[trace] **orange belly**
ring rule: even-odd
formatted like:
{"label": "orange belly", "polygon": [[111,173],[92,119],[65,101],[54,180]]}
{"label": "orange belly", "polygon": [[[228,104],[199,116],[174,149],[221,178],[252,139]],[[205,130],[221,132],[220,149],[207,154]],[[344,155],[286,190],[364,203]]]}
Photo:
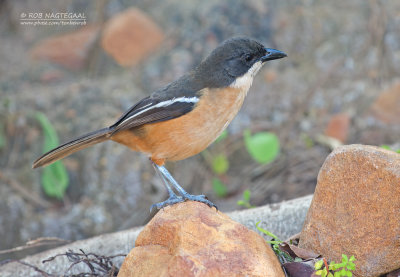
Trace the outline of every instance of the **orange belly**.
{"label": "orange belly", "polygon": [[196,107],[190,112],[180,117],[170,120],[145,125],[128,130],[121,131],[113,135],[110,139],[127,146],[133,150],[146,153],[156,163],[161,165],[167,160],[181,160],[197,154],[202,151],[213,142],[228,125],[236,115],[243,103],[247,90],[235,88],[227,88],[223,89],[203,90],[201,98]]}

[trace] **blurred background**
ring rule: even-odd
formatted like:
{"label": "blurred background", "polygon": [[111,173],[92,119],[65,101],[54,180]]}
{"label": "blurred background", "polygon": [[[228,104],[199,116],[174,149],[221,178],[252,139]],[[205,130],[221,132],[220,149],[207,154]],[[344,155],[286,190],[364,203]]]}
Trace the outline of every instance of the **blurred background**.
{"label": "blurred background", "polygon": [[[113,142],[106,142],[77,153],[46,169],[31,170],[32,162],[46,150],[60,143],[85,133],[111,124],[134,103],[192,69],[223,40],[240,35],[255,38],[266,46],[284,51],[289,56],[285,59],[269,62],[256,77],[242,109],[222,137],[204,152],[184,161],[166,164],[174,176],[189,193],[204,194],[224,212],[279,202],[313,193],[319,169],[331,150],[341,144],[358,143],[388,147],[396,151],[400,148],[400,2],[395,0],[314,1],[276,0],[219,1],[143,0],[55,1],[49,0],[15,1],[1,0],[0,8],[0,249],[13,248],[37,237],[56,237],[68,240],[76,240],[145,224],[151,217],[149,210],[150,204],[166,200],[167,193],[147,158]],[[0,254],[0,259],[22,256],[33,251]]]}

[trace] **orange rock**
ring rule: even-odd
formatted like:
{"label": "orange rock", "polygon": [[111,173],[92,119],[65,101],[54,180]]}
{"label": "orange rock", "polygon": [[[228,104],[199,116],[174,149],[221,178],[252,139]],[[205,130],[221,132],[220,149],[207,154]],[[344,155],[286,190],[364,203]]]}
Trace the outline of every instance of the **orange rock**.
{"label": "orange rock", "polygon": [[32,58],[42,60],[47,60],[65,67],[72,70],[83,68],[86,64],[90,50],[91,50],[96,40],[99,30],[99,26],[85,26],[73,32],[68,33],[56,37],[52,37],[41,41],[31,50],[31,54]]}
{"label": "orange rock", "polygon": [[388,89],[382,92],[379,96],[375,101],[371,108],[372,113],[379,119],[385,123],[396,124],[400,124],[400,82],[394,85]]}
{"label": "orange rock", "polygon": [[307,215],[300,238],[300,247],[311,250],[337,262],[341,260],[341,254],[356,256],[356,270],[355,275],[364,277],[377,276],[392,271],[400,267],[400,154],[377,147],[358,145],[349,145],[337,148],[328,156],[321,169],[318,176],[318,182],[312,203]]}
{"label": "orange rock", "polygon": [[201,203],[191,201],[177,204],[160,211],[145,227],[136,240],[136,246],[128,255],[122,265],[118,277],[145,276],[284,276],[279,262],[270,247],[261,236],[229,218],[224,214]]}
{"label": "orange rock", "polygon": [[135,8],[131,8],[114,16],[107,22],[102,35],[102,48],[117,61],[121,66],[132,66],[149,55],[153,51],[158,48],[164,37],[162,30],[158,26],[151,18],[140,10]]}
{"label": "orange rock", "polygon": [[350,124],[350,118],[348,114],[346,113],[340,113],[331,117],[331,118],[325,130],[325,135],[331,137],[338,139],[340,142],[344,143],[347,141]]}
{"label": "orange rock", "polygon": [[61,71],[57,70],[51,70],[43,73],[40,77],[40,81],[43,83],[57,82],[58,81],[62,79],[64,75]]}
{"label": "orange rock", "polygon": [[267,83],[271,83],[277,80],[278,76],[278,74],[275,70],[271,69],[267,69],[269,70],[266,70],[264,74],[264,78]]}

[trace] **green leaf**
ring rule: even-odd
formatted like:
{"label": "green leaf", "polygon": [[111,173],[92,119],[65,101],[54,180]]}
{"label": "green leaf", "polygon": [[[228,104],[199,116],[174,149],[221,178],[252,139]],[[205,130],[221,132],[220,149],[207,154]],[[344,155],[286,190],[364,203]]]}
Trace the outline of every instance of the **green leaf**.
{"label": "green leaf", "polygon": [[314,273],[317,275],[322,275],[323,270],[322,272],[322,270],[319,270]]}
{"label": "green leaf", "polygon": [[355,264],[351,262],[345,267],[350,270],[355,270]]}
{"label": "green leaf", "polygon": [[[43,190],[47,196],[62,199],[64,196],[69,183],[69,180],[67,172],[62,162],[58,161],[44,168],[41,177]],[[46,152],[58,146],[59,142],[58,137],[55,130],[45,115],[41,113],[36,113],[35,117],[39,122],[43,130],[44,136],[43,152]]]}
{"label": "green leaf", "polygon": [[388,145],[381,145],[380,147],[387,150],[393,151],[397,153],[400,153],[400,149],[395,150],[393,149]]}
{"label": "green leaf", "polygon": [[217,174],[225,174],[229,168],[229,162],[226,157],[227,156],[220,154],[222,155],[218,155],[213,159],[212,164],[213,171]]}
{"label": "green leaf", "polygon": [[341,264],[337,264],[333,263],[334,264],[330,264],[329,267],[330,270],[334,270],[334,271],[340,268],[341,268]]}
{"label": "green leaf", "polygon": [[271,162],[275,160],[279,153],[280,149],[280,145],[278,137],[274,134],[269,132],[261,132],[251,135],[250,130],[244,130],[244,140],[246,148],[251,157],[257,162],[261,164],[266,164]]}
{"label": "green leaf", "polygon": [[314,146],[314,142],[308,134],[304,133],[302,133],[300,137],[303,141],[306,147],[308,148],[312,148]]}
{"label": "green leaf", "polygon": [[48,166],[43,169],[42,178],[42,186],[46,195],[60,199],[62,199],[64,196],[69,183],[69,179],[64,166],[61,162],[62,161],[58,161]]}
{"label": "green leaf", "polygon": [[238,200],[237,203],[237,205],[242,206],[246,206],[246,203],[242,200]]}
{"label": "green leaf", "polygon": [[5,147],[7,142],[6,137],[4,130],[3,124],[0,124],[0,149],[1,149]]}
{"label": "green leaf", "polygon": [[266,235],[271,237],[275,239],[276,242],[282,243],[282,242],[277,236],[270,232],[258,226],[259,225],[261,221],[260,221],[256,223],[256,227],[258,230]]}
{"label": "green leaf", "polygon": [[227,188],[225,184],[218,178],[213,178],[212,183],[214,192],[215,192],[218,197],[225,197],[227,194]]}
{"label": "green leaf", "polygon": [[270,241],[266,240],[266,242],[272,245],[277,246],[278,246],[277,248],[279,248],[279,246],[278,245],[281,243],[282,243],[282,241],[278,241],[272,240]]}
{"label": "green leaf", "polygon": [[36,112],[35,117],[39,122],[43,130],[45,138],[43,146],[43,152],[46,152],[58,146],[59,142],[58,137],[55,130],[47,118],[43,113],[37,113]]}
{"label": "green leaf", "polygon": [[324,263],[324,261],[322,260],[317,261],[314,265],[314,268],[317,270],[321,269]]}
{"label": "green leaf", "polygon": [[352,255],[349,260],[350,262],[354,262],[356,260],[354,256],[355,255]]}
{"label": "green leaf", "polygon": [[390,146],[388,145],[381,145],[380,147],[387,150],[392,150]]}
{"label": "green leaf", "polygon": [[237,204],[240,206],[242,206],[249,209],[252,208],[256,207],[252,205],[251,206],[250,201],[251,194],[250,192],[247,188],[243,193],[243,199],[238,201]]}
{"label": "green leaf", "polygon": [[225,129],[219,136],[215,141],[215,143],[218,143],[227,138],[228,134],[227,130]]}
{"label": "green leaf", "polygon": [[347,255],[343,254],[342,255],[342,261],[343,263],[347,263],[348,261],[348,259]]}
{"label": "green leaf", "polygon": [[243,193],[243,199],[248,202],[250,201],[251,194],[250,190],[246,189]]}

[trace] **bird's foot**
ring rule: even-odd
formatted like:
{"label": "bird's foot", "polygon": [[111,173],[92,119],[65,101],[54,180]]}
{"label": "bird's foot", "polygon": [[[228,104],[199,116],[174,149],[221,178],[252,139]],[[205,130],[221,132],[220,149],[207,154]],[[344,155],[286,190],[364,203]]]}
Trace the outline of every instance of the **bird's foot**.
{"label": "bird's foot", "polygon": [[204,195],[192,195],[188,193],[185,193],[181,196],[186,200],[195,201],[203,203],[207,205],[211,208],[214,207],[218,210],[217,206],[215,204],[208,200],[206,196]]}
{"label": "bird's foot", "polygon": [[185,200],[183,197],[175,195],[171,195],[168,199],[162,202],[158,203],[152,205],[150,209],[150,211],[151,213],[154,209],[159,210],[167,206],[176,204],[177,203],[184,202]]}

